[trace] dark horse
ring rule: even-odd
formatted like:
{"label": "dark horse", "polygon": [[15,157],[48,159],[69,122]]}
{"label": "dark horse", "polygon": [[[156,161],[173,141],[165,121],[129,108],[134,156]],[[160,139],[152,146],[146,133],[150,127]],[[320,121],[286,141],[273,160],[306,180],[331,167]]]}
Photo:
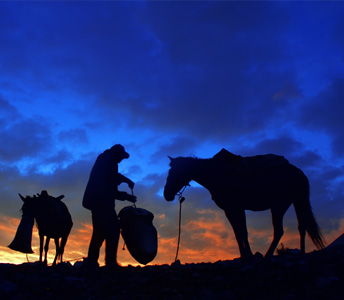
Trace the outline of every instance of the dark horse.
{"label": "dark horse", "polygon": [[71,216],[65,204],[60,200],[65,197],[62,195],[56,198],[49,195],[46,191],[42,191],[41,194],[34,195],[33,197],[26,196],[25,198],[19,194],[24,203],[21,209],[24,217],[29,217],[36,220],[40,241],[40,263],[42,263],[42,259],[44,239],[46,236],[46,240],[44,248],[45,252],[44,259],[44,264],[47,264],[47,254],[49,247],[49,243],[51,238],[55,239],[56,253],[53,264],[55,266],[58,259],[61,262],[68,236],[71,230],[73,224]]}
{"label": "dark horse", "polygon": [[272,221],[274,229],[273,241],[264,257],[272,256],[284,232],[283,227],[283,216],[292,203],[298,220],[298,227],[300,235],[300,243],[301,253],[305,253],[305,237],[306,231],[318,249],[324,248],[324,240],[313,214],[309,200],[309,181],[302,171],[288,162],[284,157],[270,154],[251,157],[242,157],[231,153],[223,149],[211,159],[202,159],[187,157],[170,158],[170,169],[164,191],[164,196],[167,201],[172,201],[177,193],[192,180],[207,188],[216,204],[224,211],[233,228],[242,258],[250,258],[252,254],[248,240],[245,210],[260,211],[270,209],[272,214]]}

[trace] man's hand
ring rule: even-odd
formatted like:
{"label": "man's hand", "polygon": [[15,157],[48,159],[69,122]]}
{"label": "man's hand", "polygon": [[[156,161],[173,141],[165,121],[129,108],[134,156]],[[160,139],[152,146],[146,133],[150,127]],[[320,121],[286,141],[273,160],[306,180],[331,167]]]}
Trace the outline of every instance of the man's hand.
{"label": "man's hand", "polygon": [[126,193],[128,192],[118,191],[116,195],[116,199],[119,200],[123,201],[127,200],[133,203],[137,202],[136,201],[136,196]]}
{"label": "man's hand", "polygon": [[133,203],[135,203],[137,200],[136,196],[128,194],[127,195],[127,200]]}

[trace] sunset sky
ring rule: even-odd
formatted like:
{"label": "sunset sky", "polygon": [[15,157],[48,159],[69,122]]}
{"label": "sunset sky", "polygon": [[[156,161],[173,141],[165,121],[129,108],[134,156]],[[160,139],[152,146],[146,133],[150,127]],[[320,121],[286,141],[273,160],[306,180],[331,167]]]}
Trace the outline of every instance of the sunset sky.
{"label": "sunset sky", "polygon": [[[92,165],[99,154],[114,144],[122,143],[131,156],[119,165],[120,171],[136,183],[134,191],[138,199],[137,206],[150,210],[155,215],[154,223],[159,235],[158,254],[152,264],[169,264],[174,261],[178,231],[178,201],[167,202],[162,194],[169,168],[169,156],[192,156],[210,158],[223,148],[242,156],[271,153],[282,155],[305,172],[310,182],[312,207],[328,244],[344,232],[344,34],[344,1],[297,2],[269,1],[240,2],[176,1],[79,1],[71,2],[49,1],[0,1],[0,263],[21,263],[27,261],[26,255],[6,248],[14,236],[21,217],[21,201],[17,194],[30,195],[46,190],[53,196],[65,195],[64,201],[70,210],[74,225],[65,250],[65,260],[80,260],[86,256],[92,230],[90,212],[80,204]],[[182,263],[211,262],[239,257],[238,247],[231,227],[220,208],[215,205],[207,190],[192,182],[186,192],[182,215],[182,232],[179,258]],[[272,239],[272,229],[270,211],[246,213],[252,251],[266,252]],[[287,248],[298,248],[299,242],[295,213],[291,206],[284,219],[285,234],[281,241]],[[118,260],[121,264],[137,264],[127,251],[122,251],[123,239],[119,243]],[[38,236],[35,228],[32,246],[35,253],[28,255],[29,261],[38,261]],[[116,201],[117,211],[131,203]],[[55,252],[55,246],[51,241],[50,263]],[[307,237],[307,252],[315,249]],[[130,192],[125,184],[119,190]]]}

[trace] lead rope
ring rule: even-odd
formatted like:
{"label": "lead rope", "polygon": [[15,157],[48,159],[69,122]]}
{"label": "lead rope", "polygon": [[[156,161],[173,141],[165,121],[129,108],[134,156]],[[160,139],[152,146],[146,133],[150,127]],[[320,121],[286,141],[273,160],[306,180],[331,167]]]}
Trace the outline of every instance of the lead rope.
{"label": "lead rope", "polygon": [[[134,202],[132,206],[135,208],[136,208],[136,204]],[[132,188],[131,191],[133,197],[134,195],[133,189]]]}
{"label": "lead rope", "polygon": [[180,242],[181,230],[181,214],[182,204],[186,198],[182,196],[182,195],[187,186],[189,186],[190,185],[185,185],[181,191],[181,192],[178,193],[179,205],[179,221],[178,236],[177,247],[175,259],[174,263],[175,261],[176,263],[178,256]]}

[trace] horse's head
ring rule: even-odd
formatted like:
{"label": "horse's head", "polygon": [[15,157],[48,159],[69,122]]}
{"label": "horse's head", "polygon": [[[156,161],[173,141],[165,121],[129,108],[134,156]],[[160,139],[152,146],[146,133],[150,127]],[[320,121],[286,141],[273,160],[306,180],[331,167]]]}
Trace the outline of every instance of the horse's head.
{"label": "horse's head", "polygon": [[164,196],[167,201],[171,201],[174,200],[176,194],[186,185],[188,185],[191,180],[191,178],[188,171],[189,171],[185,164],[187,158],[180,157],[176,158],[173,158],[169,157],[170,161],[170,168],[164,189]]}

